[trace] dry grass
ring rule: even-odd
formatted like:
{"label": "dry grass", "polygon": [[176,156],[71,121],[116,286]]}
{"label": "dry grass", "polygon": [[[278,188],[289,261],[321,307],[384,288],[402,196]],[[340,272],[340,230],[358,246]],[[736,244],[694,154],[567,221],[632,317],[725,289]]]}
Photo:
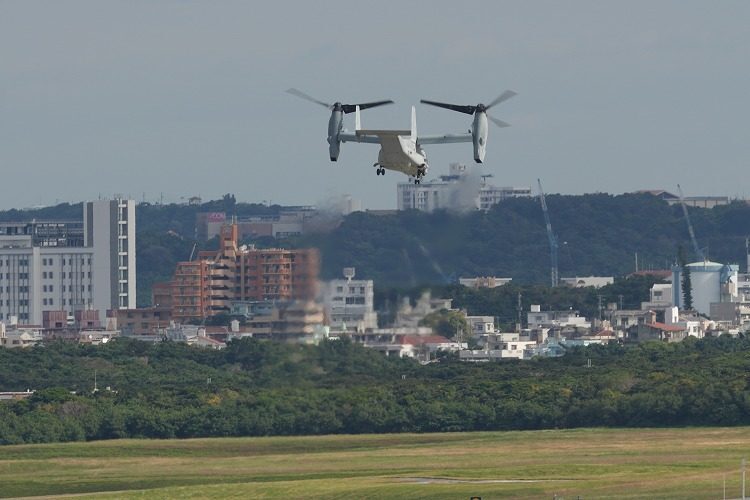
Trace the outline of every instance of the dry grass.
{"label": "dry grass", "polygon": [[[395,498],[466,498],[475,495],[485,498],[534,498],[558,496],[592,498],[720,498],[726,473],[728,496],[739,496],[739,465],[742,457],[750,455],[750,433],[747,428],[693,428],[685,429],[585,429],[554,431],[428,434],[174,440],[167,441],[135,440],[0,447],[0,496],[83,494],[106,498]],[[445,481],[431,482],[425,478],[459,479],[463,482]],[[519,482],[491,482],[501,480],[523,480]]]}

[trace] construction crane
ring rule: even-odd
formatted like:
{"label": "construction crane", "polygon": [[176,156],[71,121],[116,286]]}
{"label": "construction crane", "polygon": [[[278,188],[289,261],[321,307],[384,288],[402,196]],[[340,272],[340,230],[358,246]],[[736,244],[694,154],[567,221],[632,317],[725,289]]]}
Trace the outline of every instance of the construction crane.
{"label": "construction crane", "polygon": [[706,259],[705,255],[702,249],[699,247],[689,215],[684,199],[683,193],[679,184],[678,185],[679,198],[688,227],[689,233],[694,250],[695,254],[699,261],[704,262]]}
{"label": "construction crane", "polygon": [[552,230],[544,193],[540,179],[538,179],[538,183],[540,195],[541,206],[542,206],[550,248],[551,270],[551,283],[552,287],[558,286],[559,279],[558,268],[558,245],[557,240]]}

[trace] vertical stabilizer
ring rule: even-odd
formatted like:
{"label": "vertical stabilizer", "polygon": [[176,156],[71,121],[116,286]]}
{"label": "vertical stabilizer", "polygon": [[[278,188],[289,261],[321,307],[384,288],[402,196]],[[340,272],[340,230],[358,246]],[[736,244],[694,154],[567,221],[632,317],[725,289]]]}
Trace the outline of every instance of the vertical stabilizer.
{"label": "vertical stabilizer", "polygon": [[355,130],[361,130],[361,129],[360,108],[358,104],[355,108]]}
{"label": "vertical stabilizer", "polygon": [[417,129],[416,114],[416,110],[414,106],[412,106],[411,111],[411,138],[414,142],[415,141],[417,140]]}

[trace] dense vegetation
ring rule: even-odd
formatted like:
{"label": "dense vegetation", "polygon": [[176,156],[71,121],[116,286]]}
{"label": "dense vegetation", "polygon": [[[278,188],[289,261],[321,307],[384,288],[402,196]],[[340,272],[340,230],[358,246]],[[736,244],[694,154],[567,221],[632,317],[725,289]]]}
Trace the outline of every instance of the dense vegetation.
{"label": "dense vegetation", "polygon": [[[428,214],[412,211],[383,215],[359,212],[349,215],[333,230],[282,241],[265,238],[261,245],[316,246],[322,250],[322,278],[339,277],[343,266],[355,266],[359,277],[375,280],[378,287],[407,287],[455,282],[459,276],[495,276],[512,277],[516,283],[549,283],[549,249],[541,209],[535,197],[505,200],[486,213],[455,214],[447,212]],[[580,196],[548,195],[547,200],[553,227],[559,241],[559,264],[561,276],[624,275],[633,271],[636,251],[641,268],[664,268],[676,262],[678,247],[692,248],[681,209],[648,194],[591,194]],[[228,193],[222,199],[198,205],[163,205],[139,204],[137,210],[137,248],[138,304],[150,304],[151,283],[172,277],[176,262],[187,259],[194,247],[200,251],[216,242],[195,242],[195,219],[198,212],[219,211],[238,216],[278,213],[281,207],[250,203],[239,203]],[[697,238],[713,260],[744,265],[745,238],[750,232],[750,207],[742,201],[711,209],[690,209]],[[81,205],[62,204],[41,209],[0,211],[0,221],[61,218],[80,219]]]}
{"label": "dense vegetation", "polygon": [[[0,390],[38,389],[29,400],[0,403],[0,443],[40,442],[137,437],[174,437],[403,432],[560,428],[586,426],[750,425],[750,389],[748,385],[750,340],[721,337],[673,344],[649,343],[632,347],[610,346],[574,350],[562,358],[474,365],[447,359],[427,366],[391,358],[343,340],[326,342],[318,346],[299,346],[247,340],[233,342],[223,351],[202,350],[175,343],[150,344],[122,339],[98,348],[59,343],[27,350],[0,350]],[[99,391],[92,394],[95,370]]]}
{"label": "dense vegetation", "polygon": [[[503,276],[524,283],[550,283],[549,248],[541,208],[535,198],[519,198],[503,201],[486,213],[476,212],[463,215],[444,212],[429,214],[413,211],[384,216],[361,213],[351,214],[332,234],[307,236],[297,243],[321,247],[324,277],[339,276],[343,265],[356,266],[358,275],[388,286],[411,286],[427,283],[446,283],[462,276]],[[639,268],[665,269],[675,263],[679,247],[692,248],[682,210],[648,194],[628,194],[616,196],[605,194],[591,194],[580,196],[549,195],[547,199],[552,225],[559,243],[559,267],[561,276],[618,276],[630,273],[635,269],[635,253],[639,258]],[[700,246],[708,248],[710,258],[722,262],[745,264],[745,238],[750,232],[750,206],[743,202],[735,202],[730,205],[708,209],[689,209]],[[690,252],[691,262],[696,257]]]}

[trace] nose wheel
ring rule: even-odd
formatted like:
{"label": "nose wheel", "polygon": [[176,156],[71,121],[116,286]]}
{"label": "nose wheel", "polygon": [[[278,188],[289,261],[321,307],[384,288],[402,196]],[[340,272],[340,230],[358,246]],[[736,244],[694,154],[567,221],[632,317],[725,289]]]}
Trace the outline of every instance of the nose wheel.
{"label": "nose wheel", "polygon": [[376,169],[376,175],[385,175],[385,169],[381,167]]}

